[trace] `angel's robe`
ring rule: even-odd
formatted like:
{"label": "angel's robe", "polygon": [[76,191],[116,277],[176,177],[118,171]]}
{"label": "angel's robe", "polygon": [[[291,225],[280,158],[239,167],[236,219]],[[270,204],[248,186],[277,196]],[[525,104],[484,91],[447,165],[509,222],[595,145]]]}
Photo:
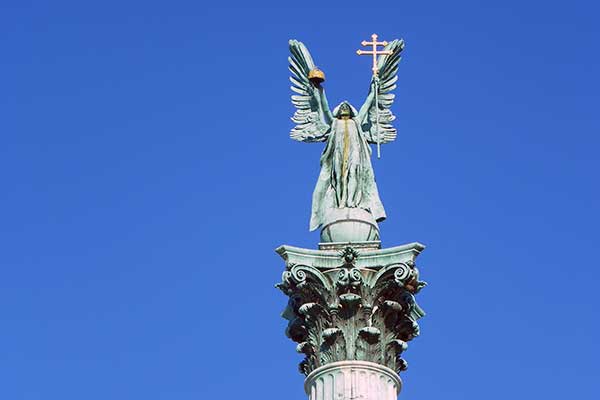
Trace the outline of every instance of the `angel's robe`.
{"label": "angel's robe", "polygon": [[310,230],[315,230],[320,226],[325,226],[332,221],[331,210],[343,208],[360,208],[370,212],[377,222],[384,220],[386,216],[375,181],[371,160],[371,149],[368,143],[367,138],[356,118],[341,117],[333,119],[326,146],[320,160],[321,170],[313,195]]}

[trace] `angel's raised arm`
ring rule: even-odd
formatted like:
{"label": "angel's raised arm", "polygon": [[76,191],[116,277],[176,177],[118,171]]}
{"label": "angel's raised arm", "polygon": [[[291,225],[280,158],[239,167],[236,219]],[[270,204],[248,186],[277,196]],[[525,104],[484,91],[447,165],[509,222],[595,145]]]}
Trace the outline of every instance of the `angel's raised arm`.
{"label": "angel's raised arm", "polygon": [[297,125],[290,131],[290,137],[296,141],[312,142],[325,141],[328,137],[333,117],[329,109],[324,90],[319,83],[314,82],[309,78],[309,74],[313,73],[322,73],[315,66],[311,56],[304,44],[295,40],[290,40],[289,45],[291,54],[288,60],[290,64],[289,68],[292,74],[290,78],[292,84],[291,88],[296,94],[291,96],[292,102],[297,109],[291,120]]}

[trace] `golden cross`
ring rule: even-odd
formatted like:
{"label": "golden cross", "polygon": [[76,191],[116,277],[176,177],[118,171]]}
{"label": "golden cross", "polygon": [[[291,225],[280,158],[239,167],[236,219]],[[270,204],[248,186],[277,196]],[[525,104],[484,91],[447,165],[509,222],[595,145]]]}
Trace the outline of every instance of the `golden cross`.
{"label": "golden cross", "polygon": [[371,38],[373,38],[371,42],[366,41],[362,41],[361,44],[363,46],[372,46],[372,50],[369,51],[357,50],[358,55],[373,55],[373,65],[372,69],[375,76],[377,76],[378,72],[377,63],[377,55],[388,55],[392,53],[391,51],[381,50],[381,51],[376,48],[379,46],[387,46],[388,42],[387,41],[377,42],[378,34],[372,34]]}

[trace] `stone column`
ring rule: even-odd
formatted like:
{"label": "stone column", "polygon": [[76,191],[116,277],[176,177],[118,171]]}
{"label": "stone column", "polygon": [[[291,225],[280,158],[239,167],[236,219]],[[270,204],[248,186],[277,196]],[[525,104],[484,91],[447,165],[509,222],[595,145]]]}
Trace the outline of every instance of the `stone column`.
{"label": "stone column", "polygon": [[371,400],[395,400],[401,389],[401,380],[396,372],[379,364],[363,361],[341,361],[328,364],[313,371],[305,380],[305,390],[310,400],[348,400],[352,399]]}
{"label": "stone column", "polygon": [[281,246],[276,250],[286,262],[281,284],[275,285],[290,298],[282,316],[289,321],[285,334],[297,344],[296,350],[305,356],[299,366],[300,372],[306,375],[305,389],[310,400],[395,400],[401,388],[400,372],[406,369],[407,363],[401,356],[408,342],[419,334],[417,320],[425,314],[415,301],[415,295],[427,284],[419,280],[419,272],[414,261],[425,246],[415,243],[384,249],[379,249],[379,242],[367,241],[354,243],[322,243],[319,250],[304,249],[290,246]]}

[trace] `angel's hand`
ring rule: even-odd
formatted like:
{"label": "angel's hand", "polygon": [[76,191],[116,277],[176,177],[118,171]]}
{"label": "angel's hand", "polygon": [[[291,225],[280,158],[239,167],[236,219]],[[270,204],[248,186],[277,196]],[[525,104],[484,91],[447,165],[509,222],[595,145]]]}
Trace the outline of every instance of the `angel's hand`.
{"label": "angel's hand", "polygon": [[309,84],[307,86],[308,91],[312,94],[314,94],[318,89],[318,87],[311,81],[309,81]]}
{"label": "angel's hand", "polygon": [[379,78],[378,78],[375,76],[373,76],[371,83],[370,90],[370,94],[374,94],[376,91],[378,87],[379,82]]}

